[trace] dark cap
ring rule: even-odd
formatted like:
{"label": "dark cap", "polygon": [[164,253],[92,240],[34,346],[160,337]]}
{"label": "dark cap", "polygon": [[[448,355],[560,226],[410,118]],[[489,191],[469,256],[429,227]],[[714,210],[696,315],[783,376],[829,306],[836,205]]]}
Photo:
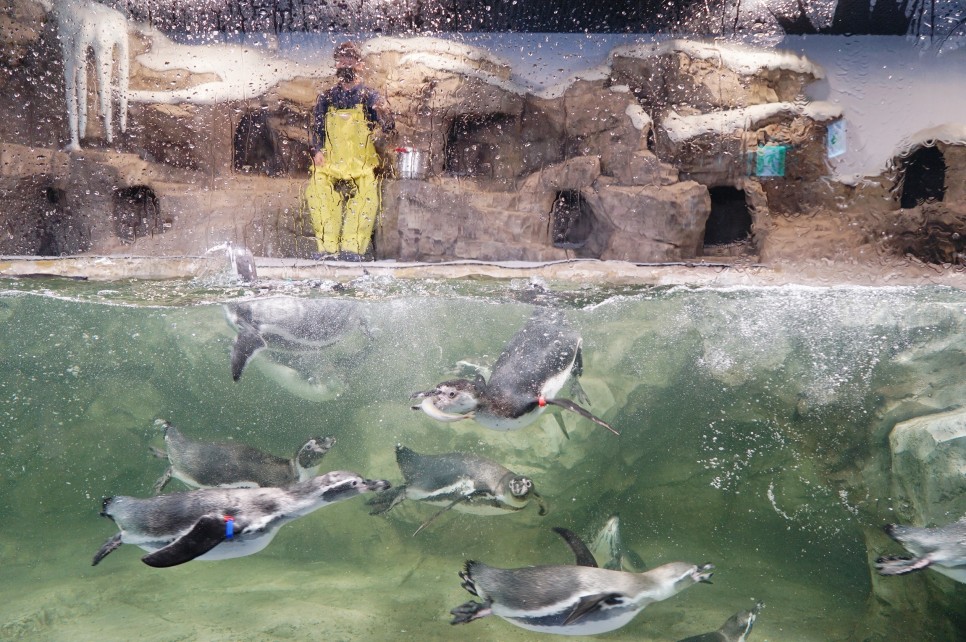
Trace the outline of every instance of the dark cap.
{"label": "dark cap", "polygon": [[350,58],[357,62],[363,58],[358,47],[353,42],[343,42],[336,47],[333,56],[335,59],[342,58]]}

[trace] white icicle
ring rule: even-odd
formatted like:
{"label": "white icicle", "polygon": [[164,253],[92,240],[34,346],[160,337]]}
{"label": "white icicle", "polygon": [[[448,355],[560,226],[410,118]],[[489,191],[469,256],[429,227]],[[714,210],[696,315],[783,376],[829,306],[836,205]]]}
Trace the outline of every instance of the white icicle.
{"label": "white icicle", "polygon": [[93,50],[94,66],[99,109],[103,118],[107,142],[113,142],[113,103],[115,95],[118,101],[120,131],[126,131],[129,75],[129,45],[126,19],[120,12],[90,0],[57,0],[53,6],[63,58],[67,113],[70,132],[69,150],[80,150],[80,138],[85,133],[87,122],[87,51]]}

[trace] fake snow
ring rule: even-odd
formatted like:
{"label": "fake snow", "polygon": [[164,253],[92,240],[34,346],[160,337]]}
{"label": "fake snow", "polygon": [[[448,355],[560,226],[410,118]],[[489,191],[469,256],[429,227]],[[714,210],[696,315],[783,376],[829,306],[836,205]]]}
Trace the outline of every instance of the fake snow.
{"label": "fake snow", "polygon": [[613,50],[611,57],[644,58],[671,54],[677,52],[684,53],[693,59],[712,60],[739,74],[750,75],[765,69],[779,69],[810,75],[817,79],[824,78],[823,68],[801,56],[785,51],[758,48],[723,42],[708,43],[697,41],[674,39],[662,42],[619,46]]}
{"label": "fake snow", "polygon": [[186,70],[198,74],[210,73],[218,76],[220,80],[173,91],[129,91],[130,101],[170,104],[210,104],[248,99],[262,95],[280,82],[298,77],[315,77],[323,75],[327,70],[270,55],[265,50],[241,45],[221,44],[194,46],[175,43],[155,28],[144,28],[141,32],[150,37],[152,44],[150,51],[137,57],[139,63],[154,71]]}
{"label": "fake snow", "polygon": [[681,116],[671,110],[662,122],[661,126],[671,140],[676,143],[705,134],[725,134],[741,130],[755,128],[758,123],[777,115],[803,115],[820,122],[832,120],[841,116],[842,111],[839,106],[826,102],[816,102],[805,104],[781,102],[761,104],[739,109],[688,116]]}

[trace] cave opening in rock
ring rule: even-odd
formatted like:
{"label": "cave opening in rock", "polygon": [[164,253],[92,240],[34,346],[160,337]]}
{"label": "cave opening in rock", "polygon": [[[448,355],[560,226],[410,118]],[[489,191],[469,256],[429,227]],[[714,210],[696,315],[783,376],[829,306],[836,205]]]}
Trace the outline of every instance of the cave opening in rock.
{"label": "cave opening in rock", "polygon": [[904,163],[904,174],[900,205],[904,209],[912,208],[927,202],[938,202],[943,201],[945,194],[946,163],[942,151],[933,145],[929,147],[921,147],[907,157]]}
{"label": "cave opening in rock", "polygon": [[590,207],[582,197],[579,190],[565,190],[557,193],[551,212],[550,222],[552,243],[554,247],[562,249],[579,249],[585,246],[592,233],[594,218]]}
{"label": "cave opening in rock", "polygon": [[269,125],[268,112],[262,108],[243,115],[235,130],[233,142],[233,167],[235,171],[264,174],[268,176],[276,176],[282,173],[283,162],[278,137]]}
{"label": "cave opening in rock", "polygon": [[709,187],[711,202],[711,211],[705,227],[704,245],[706,249],[730,245],[749,240],[751,236],[752,226],[752,218],[746,200],[744,191],[731,186]]}
{"label": "cave opening in rock", "polygon": [[66,226],[66,216],[63,210],[66,202],[66,191],[57,187],[49,186],[44,189],[45,205],[41,210],[41,219],[39,223],[39,239],[36,253],[41,256],[57,256],[68,251],[63,238],[63,232]]}
{"label": "cave opening in rock", "polygon": [[114,210],[113,214],[114,230],[117,237],[127,241],[132,242],[139,238],[163,233],[167,226],[161,216],[159,201],[154,191],[149,187],[141,185],[116,190],[114,197]]}
{"label": "cave opening in rock", "polygon": [[512,164],[501,162],[502,155],[512,140],[512,136],[518,134],[519,126],[514,117],[507,114],[461,114],[455,118],[447,133],[444,157],[444,172],[454,176],[488,178],[502,178],[501,171]]}

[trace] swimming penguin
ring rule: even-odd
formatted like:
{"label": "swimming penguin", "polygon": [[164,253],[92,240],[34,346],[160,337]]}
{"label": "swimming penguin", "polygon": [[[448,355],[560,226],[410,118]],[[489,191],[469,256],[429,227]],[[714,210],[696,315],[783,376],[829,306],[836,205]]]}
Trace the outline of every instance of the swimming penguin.
{"label": "swimming penguin", "polygon": [[716,631],[686,638],[678,642],[746,642],[757,617],[764,605],[759,601],[752,609],[740,611],[732,616]]}
{"label": "swimming penguin", "polygon": [[352,330],[357,327],[361,328],[367,338],[372,338],[358,302],[340,299],[314,299],[287,297],[277,297],[244,302],[226,304],[225,311],[228,321],[238,332],[233,344],[231,354],[231,371],[233,380],[238,381],[248,361],[259,351],[265,348],[298,353],[315,352],[339,341]]}
{"label": "swimming penguin", "polygon": [[597,561],[603,568],[613,570],[621,570],[638,573],[646,570],[646,565],[638,554],[632,550],[624,546],[620,532],[620,516],[614,513],[591,541],[590,550]]}
{"label": "swimming penguin", "polygon": [[488,381],[481,377],[444,381],[431,390],[413,393],[411,398],[423,400],[412,408],[440,421],[453,422],[471,418],[491,429],[503,431],[517,430],[533,423],[548,405],[554,405],[577,413],[618,435],[610,425],[569,399],[555,397],[569,378],[572,382],[572,394],[586,402],[586,396],[579,384],[578,378],[582,373],[581,336],[569,327],[560,311],[541,310],[532,316],[521,330],[514,336],[498,358]]}
{"label": "swimming penguin", "polygon": [[335,443],[334,437],[314,437],[301,446],[292,459],[285,459],[236,442],[207,442],[187,438],[173,425],[163,420],[157,420],[163,426],[166,451],[155,450],[156,456],[169,459],[170,466],[156,483],[154,489],[157,495],[173,476],[192,488],[228,487],[233,488],[268,487],[283,487],[299,481],[304,481],[317,475],[323,458]]}
{"label": "swimming penguin", "polygon": [[390,488],[389,482],[384,480],[367,480],[352,472],[335,471],[283,488],[203,489],[144,498],[117,496],[105,499],[101,515],[112,518],[121,531],[106,541],[93,558],[92,565],[96,565],[106,556],[124,543],[133,544],[149,552],[141,561],[153,567],[172,567],[195,559],[218,560],[246,556],[259,552],[269,544],[281,526],[327,505],[346,500],[362,493]]}
{"label": "swimming penguin", "polygon": [[452,610],[452,624],[461,624],[494,614],[517,626],[533,631],[566,635],[591,635],[612,631],[624,626],[649,604],[669,598],[698,582],[708,582],[714,567],[710,563],[699,566],[682,562],[673,562],[639,574],[597,568],[591,552],[574,533],[562,528],[554,528],[571,547],[577,559],[577,566],[540,566],[511,569],[494,568],[475,561],[468,561],[460,575],[463,588],[481,598],[483,602],[470,601]]}
{"label": "swimming penguin", "polygon": [[878,572],[882,575],[900,575],[923,569],[930,568],[959,582],[966,583],[966,517],[957,522],[936,528],[922,528],[892,524],[885,526],[885,532],[912,553],[915,557],[888,556],[877,559],[875,564]]}
{"label": "swimming penguin", "polygon": [[371,514],[384,513],[407,498],[443,507],[415,531],[415,535],[450,508],[463,512],[484,515],[506,514],[524,509],[532,497],[539,503],[539,515],[546,515],[547,508],[529,477],[516,474],[494,461],[471,454],[453,453],[438,455],[422,455],[402,445],[396,445],[396,459],[406,483],[378,494],[366,503],[373,507]]}

